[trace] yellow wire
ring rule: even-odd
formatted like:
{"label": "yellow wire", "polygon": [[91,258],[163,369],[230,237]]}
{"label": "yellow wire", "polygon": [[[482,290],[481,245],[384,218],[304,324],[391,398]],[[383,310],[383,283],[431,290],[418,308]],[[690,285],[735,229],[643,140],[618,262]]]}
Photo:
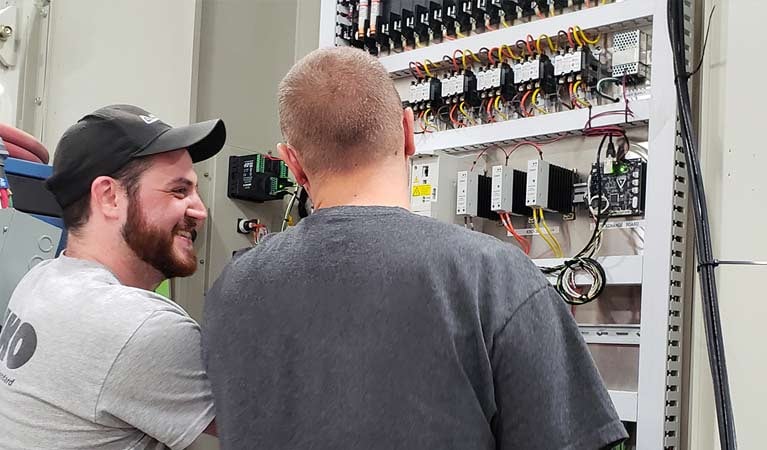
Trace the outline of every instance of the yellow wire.
{"label": "yellow wire", "polygon": [[426,73],[428,76],[429,77],[433,77],[433,76],[429,68],[430,63],[432,66],[433,64],[433,62],[428,59],[425,59],[424,62],[424,66]]}
{"label": "yellow wire", "polygon": [[580,32],[580,36],[583,42],[593,45],[598,43],[600,39],[600,38],[599,34],[595,39],[592,40],[588,39],[585,33],[579,26],[575,26],[574,29],[574,35],[578,35]]}
{"label": "yellow wire", "polygon": [[557,249],[553,249],[556,256],[560,258],[564,257],[564,254],[560,244],[549,228],[546,222],[544,217],[544,213],[543,209],[539,209],[539,216],[540,220],[552,241],[555,245]]}
{"label": "yellow wire", "polygon": [[512,48],[508,45],[507,44],[503,44],[501,47],[501,49],[508,49],[509,53],[515,61],[516,60],[522,60],[523,58],[519,56],[514,53]]}
{"label": "yellow wire", "polygon": [[477,62],[481,62],[481,59],[470,50],[469,49],[465,49],[464,52],[464,54],[469,53],[467,54],[471,55],[472,59]]}
{"label": "yellow wire", "polygon": [[541,38],[545,37],[547,40],[548,46],[551,52],[555,52],[557,49],[557,47],[553,42],[548,35],[544,34],[541,34],[538,38],[536,42],[536,47],[538,51],[539,54],[541,54]]}
{"label": "yellow wire", "polygon": [[541,89],[542,88],[537,88],[533,93],[531,99],[531,103],[535,108],[536,109],[543,114],[547,114],[547,111],[538,106],[537,101],[538,94],[540,93]]}
{"label": "yellow wire", "polygon": [[509,27],[509,24],[505,21],[505,17],[501,17],[501,22],[504,27],[507,28]]}
{"label": "yellow wire", "polygon": [[556,250],[554,245],[545,234],[539,225],[538,216],[538,208],[533,208],[533,217],[534,219],[533,224],[535,229],[538,234],[546,243],[550,248],[556,257],[557,255]]}
{"label": "yellow wire", "polygon": [[462,57],[461,55],[462,61],[462,65],[464,70],[468,69],[467,68],[466,60],[466,56],[465,53],[462,52]]}
{"label": "yellow wire", "polygon": [[498,58],[501,64],[503,63],[503,46],[502,46],[498,48]]}
{"label": "yellow wire", "polygon": [[472,125],[475,125],[476,123],[473,118],[469,115],[465,108],[465,102],[461,102],[459,105],[459,109],[462,114],[467,118]]}
{"label": "yellow wire", "polygon": [[577,93],[578,86],[579,87],[582,83],[581,79],[574,84],[573,88],[573,92],[575,96],[575,99],[578,103],[587,108],[591,106],[589,102],[585,100],[580,98]]}
{"label": "yellow wire", "polygon": [[585,44],[580,40],[580,38],[576,30],[577,26],[576,28],[572,28],[573,32],[572,34],[573,34],[574,39],[579,47],[581,47]]}
{"label": "yellow wire", "polygon": [[500,103],[501,97],[500,95],[495,99],[494,103],[494,107],[495,109],[498,113],[504,120],[508,120],[508,116],[503,113],[500,107]]}
{"label": "yellow wire", "polygon": [[431,125],[428,119],[428,114],[430,113],[431,109],[432,108],[427,108],[424,112],[423,116],[425,125],[427,129],[430,125]]}

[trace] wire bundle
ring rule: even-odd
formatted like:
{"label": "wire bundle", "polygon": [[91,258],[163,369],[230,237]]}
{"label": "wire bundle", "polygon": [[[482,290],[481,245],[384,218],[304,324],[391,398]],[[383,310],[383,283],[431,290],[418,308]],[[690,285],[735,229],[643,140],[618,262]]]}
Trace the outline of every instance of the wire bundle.
{"label": "wire bundle", "polygon": [[737,449],[736,432],[730,394],[716,283],[715,260],[713,253],[706,198],[693,125],[692,110],[688,80],[700,68],[700,64],[692,73],[687,73],[686,64],[684,14],[684,2],[676,0],[668,2],[668,13],[669,31],[673,55],[681,140],[683,144],[693,206],[695,228],[697,256],[699,260],[698,271],[700,280],[704,319],[709,360],[713,381],[720,442],[723,450]]}
{"label": "wire bundle", "polygon": [[[594,230],[587,244],[574,256],[566,260],[560,265],[540,269],[546,274],[558,274],[556,288],[566,303],[573,305],[581,305],[591,302],[601,295],[606,285],[606,274],[600,263],[594,258],[601,246],[603,229],[609,218],[609,214],[603,215],[605,208],[600,206],[596,208]],[[591,286],[585,293],[576,284],[576,276],[578,272],[586,273],[592,280]],[[597,151],[596,160],[597,167],[601,167],[601,153],[608,138],[612,141],[612,135],[604,134]],[[597,170],[595,178],[597,189],[600,195],[603,191],[602,176],[601,170]]]}

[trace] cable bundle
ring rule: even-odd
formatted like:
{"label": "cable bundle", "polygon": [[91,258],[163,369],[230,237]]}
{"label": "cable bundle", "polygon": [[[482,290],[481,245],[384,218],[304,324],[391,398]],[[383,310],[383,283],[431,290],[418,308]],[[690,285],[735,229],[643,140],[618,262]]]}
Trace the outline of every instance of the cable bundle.
{"label": "cable bundle", "polygon": [[736,432],[730,395],[716,283],[715,268],[716,262],[713,253],[705,192],[698,154],[697,143],[693,135],[694,131],[688,80],[700,68],[700,64],[691,74],[686,71],[686,63],[684,15],[684,3],[680,0],[668,1],[668,19],[674,66],[680,129],[692,199],[695,228],[697,256],[699,260],[698,270],[700,282],[709,361],[712,374],[721,448],[729,450],[737,448]]}

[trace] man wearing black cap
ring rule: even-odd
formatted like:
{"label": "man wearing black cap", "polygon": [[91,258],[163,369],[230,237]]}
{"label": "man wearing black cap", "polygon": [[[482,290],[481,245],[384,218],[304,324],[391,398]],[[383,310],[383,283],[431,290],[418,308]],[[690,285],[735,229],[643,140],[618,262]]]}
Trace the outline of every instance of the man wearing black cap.
{"label": "man wearing black cap", "polygon": [[213,398],[200,355],[199,325],[177,304],[152,292],[163,279],[190,275],[197,269],[192,237],[208,214],[199,196],[193,163],[212,157],[223,147],[226,133],[221,119],[174,128],[136,106],[114,105],[93,112],[68,129],[55,150],[53,175],[46,183],[62,207],[69,242],[64,255],[34,267],[19,284],[11,298],[0,338],[0,448],[71,449],[180,449],[188,447],[201,433],[215,434]]}

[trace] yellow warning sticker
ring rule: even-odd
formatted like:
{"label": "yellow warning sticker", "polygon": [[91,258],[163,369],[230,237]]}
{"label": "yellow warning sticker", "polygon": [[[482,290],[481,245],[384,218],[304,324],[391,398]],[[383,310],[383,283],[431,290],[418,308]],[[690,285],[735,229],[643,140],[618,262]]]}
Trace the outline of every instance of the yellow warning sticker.
{"label": "yellow warning sticker", "polygon": [[427,197],[432,195],[432,189],[431,185],[425,184],[423,185],[414,185],[412,189],[412,197]]}

